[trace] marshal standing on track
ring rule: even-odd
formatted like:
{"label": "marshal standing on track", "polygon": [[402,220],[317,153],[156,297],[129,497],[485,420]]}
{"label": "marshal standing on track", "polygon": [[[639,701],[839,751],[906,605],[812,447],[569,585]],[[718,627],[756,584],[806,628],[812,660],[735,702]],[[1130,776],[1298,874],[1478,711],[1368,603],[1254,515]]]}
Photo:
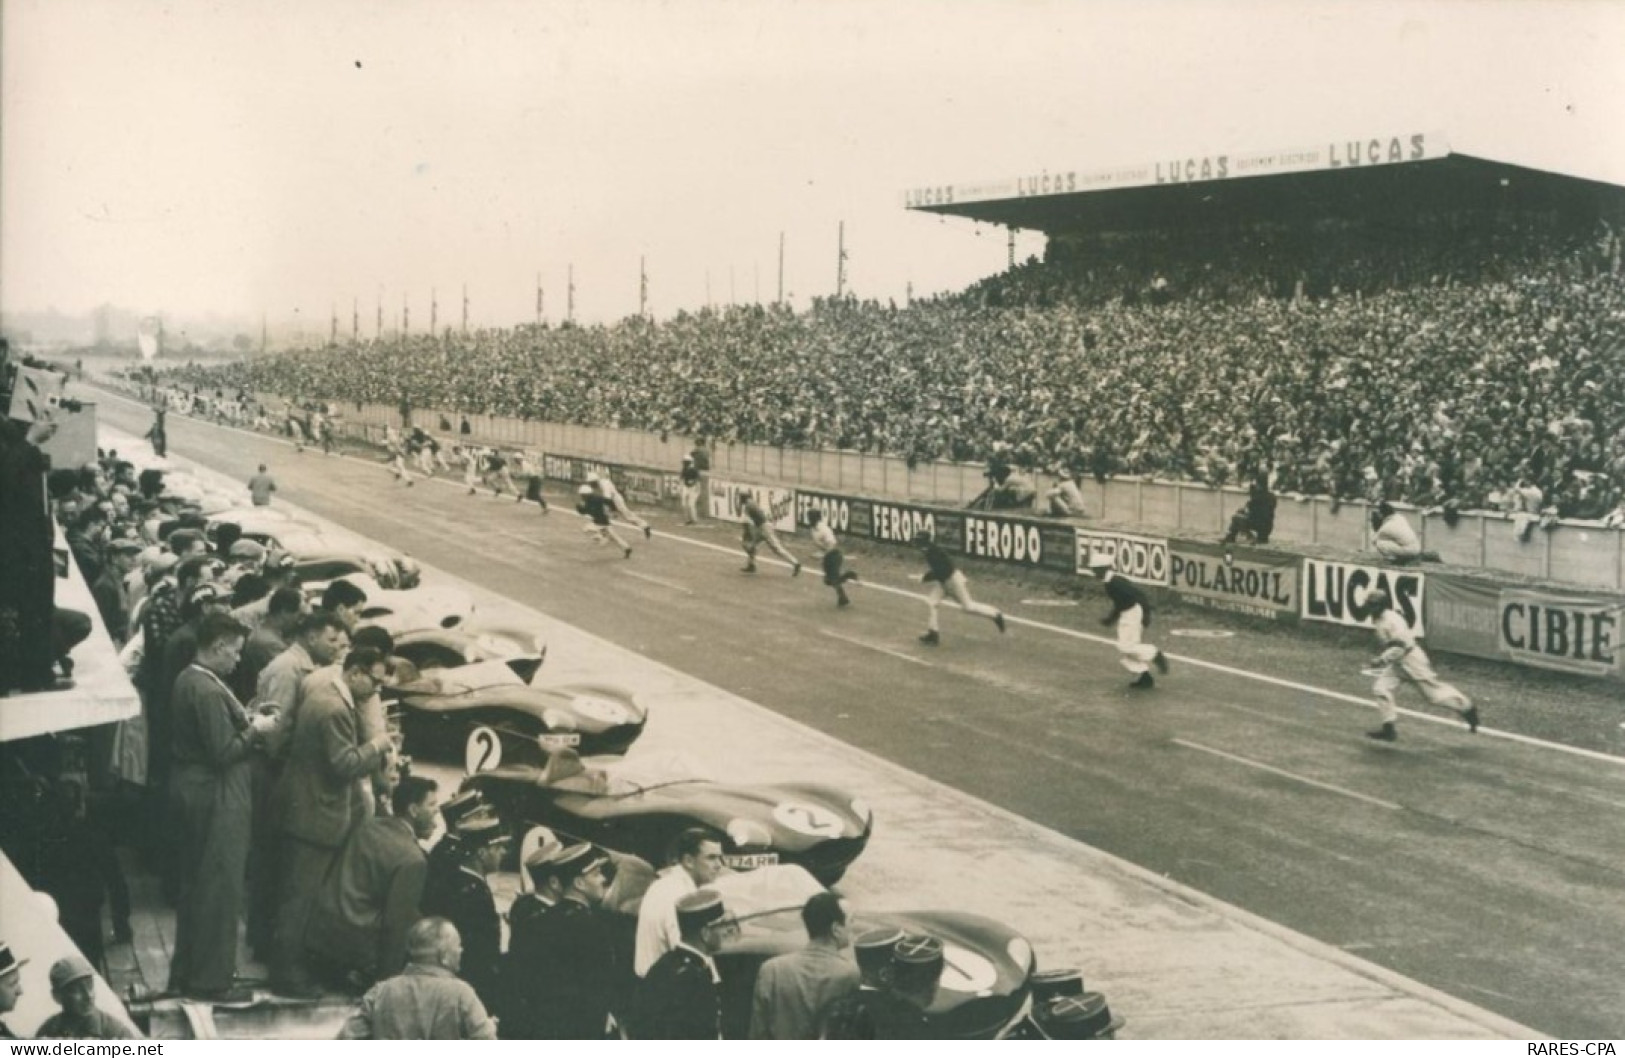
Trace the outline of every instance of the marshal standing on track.
{"label": "marshal standing on track", "polygon": [[822,511],[813,508],[807,516],[813,542],[823,553],[824,583],[834,589],[837,597],[837,606],[843,608],[849,606],[851,601],[844,588],[846,582],[859,580],[856,571],[844,569],[844,557],[833,529],[824,521]]}
{"label": "marshal standing on track", "polygon": [[1161,674],[1167,674],[1168,662],[1162,651],[1154,645],[1142,641],[1143,631],[1151,622],[1151,608],[1144,594],[1129,581],[1115,574],[1109,557],[1097,555],[1090,560],[1089,568],[1104,584],[1114,609],[1101,620],[1104,625],[1117,627],[1117,646],[1121,663],[1136,678],[1130,686],[1136,689],[1149,689],[1155,685],[1149,668],[1153,663]]}
{"label": "marshal standing on track", "polygon": [[1401,683],[1412,683],[1430,704],[1453,709],[1468,726],[1470,732],[1476,733],[1480,720],[1477,707],[1457,688],[1438,679],[1429,659],[1402,616],[1393,609],[1390,597],[1383,591],[1373,591],[1366,596],[1366,606],[1377,613],[1373,627],[1383,651],[1372,662],[1373,669],[1378,670],[1373,687],[1381,717],[1380,727],[1366,733],[1372,739],[1389,742],[1397,741],[1398,709],[1394,694]]}
{"label": "marshal standing on track", "polygon": [[1002,635],[1007,628],[1004,614],[992,606],[975,602],[969,593],[967,581],[962,572],[958,571],[949,555],[935,542],[930,531],[922,530],[913,537],[912,545],[921,550],[929,569],[921,577],[921,582],[930,585],[927,598],[928,608],[928,630],[917,638],[924,644],[934,646],[940,644],[938,608],[946,594],[952,594],[965,612],[986,617],[993,621]]}

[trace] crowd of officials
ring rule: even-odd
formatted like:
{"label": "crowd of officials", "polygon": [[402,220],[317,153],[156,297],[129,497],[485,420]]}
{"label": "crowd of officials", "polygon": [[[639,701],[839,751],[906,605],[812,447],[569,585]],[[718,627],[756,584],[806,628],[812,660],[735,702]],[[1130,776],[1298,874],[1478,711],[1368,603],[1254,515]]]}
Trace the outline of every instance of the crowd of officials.
{"label": "crowd of officials", "polygon": [[1625,332],[1625,288],[1616,236],[1585,231],[1561,238],[1544,229],[1512,229],[1477,238],[1455,231],[1372,249],[1352,237],[1271,246],[1251,253],[1219,253],[1218,243],[1118,243],[1092,253],[1057,240],[1045,262],[1030,262],[961,294],[904,306],[845,299],[818,300],[807,313],[752,305],[590,327],[567,325],[406,336],[334,351],[309,350],[215,370],[182,370],[173,381],[209,389],[445,409],[793,447],[852,449],[922,460],[980,460],[1001,443],[1016,466],[1090,474],[1142,474],[1214,484],[1245,483],[1269,468],[1276,492],[1486,509],[1509,503],[1518,487],[1540,492],[1539,509],[1572,518],[1601,518],[1620,504],[1625,483],[1625,373],[1617,369]]}
{"label": "crowd of officials", "polygon": [[[512,835],[473,790],[444,798],[434,780],[412,774],[382,692],[419,676],[384,630],[359,624],[366,593],[350,581],[332,581],[313,597],[299,585],[292,557],[242,537],[239,526],[210,518],[164,479],[105,450],[90,464],[45,475],[51,508],[143,703],[140,718],[7,751],[4,849],[31,885],[56,899],[63,928],[85,957],[51,971],[64,1013],[31,1034],[105,1038],[130,1031],[122,1021],[98,1014],[88,998],[93,966],[105,966],[105,921],[118,943],[132,938],[130,896],[116,848],[126,844],[157,875],[177,914],[168,992],[212,1004],[248,1004],[260,997],[238,974],[248,952],[270,970],[269,990],[285,997],[353,994],[359,1002],[342,1035],[365,1038],[717,1038],[722,1008],[714,952],[736,926],[713,883],[723,869],[720,835],[696,827],[679,835],[663,872],[633,858],[547,837],[519,865],[529,889],[502,917],[488,877],[513,865]],[[852,938],[843,901],[821,891],[802,910],[808,946],[766,962],[758,979],[749,1032],[765,1039],[919,1034],[934,987],[918,988],[933,941],[920,937]],[[0,999],[17,982],[0,964]],[[257,474],[244,493],[270,490]]]}

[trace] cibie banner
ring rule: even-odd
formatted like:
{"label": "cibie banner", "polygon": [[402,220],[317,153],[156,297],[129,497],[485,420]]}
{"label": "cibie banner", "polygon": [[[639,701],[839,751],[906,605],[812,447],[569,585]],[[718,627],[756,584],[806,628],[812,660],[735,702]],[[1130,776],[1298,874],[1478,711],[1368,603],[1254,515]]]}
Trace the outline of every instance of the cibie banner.
{"label": "cibie banner", "polygon": [[747,498],[752,495],[767,513],[774,528],[787,532],[795,532],[795,495],[793,490],[768,486],[742,483],[711,477],[709,481],[709,514],[716,519],[737,522],[745,521],[744,508]]}
{"label": "cibie banner", "polygon": [[1537,590],[1505,589],[1500,593],[1499,648],[1513,662],[1544,668],[1594,675],[1619,675],[1619,635],[1625,600],[1566,595]]}
{"label": "cibie banner", "polygon": [[1076,573],[1087,573],[1093,559],[1100,556],[1109,560],[1115,573],[1129,580],[1152,585],[1165,586],[1169,584],[1169,546],[1167,540],[1127,534],[1080,529],[1076,531]]}
{"label": "cibie banner", "polygon": [[1301,582],[1302,617],[1306,620],[1356,627],[1370,627],[1376,612],[1368,603],[1372,592],[1386,592],[1395,609],[1417,636],[1425,635],[1423,612],[1425,577],[1422,572],[1304,558]]}

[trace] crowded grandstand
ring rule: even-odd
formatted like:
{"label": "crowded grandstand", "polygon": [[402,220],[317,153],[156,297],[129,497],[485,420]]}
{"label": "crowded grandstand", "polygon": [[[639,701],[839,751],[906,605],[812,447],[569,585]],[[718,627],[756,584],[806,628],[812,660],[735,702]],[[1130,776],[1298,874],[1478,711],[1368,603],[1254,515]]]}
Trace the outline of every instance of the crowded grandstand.
{"label": "crowded grandstand", "polygon": [[912,207],[1046,230],[1048,252],[959,292],[902,305],[849,298],[819,300],[804,314],[761,304],[681,313],[659,323],[639,316],[606,326],[520,326],[307,349],[218,369],[173,369],[168,380],[205,391],[274,394],[291,400],[381,403],[800,448],[847,449],[927,461],[981,459],[998,450],[1018,466],[1098,475],[1131,474],[1225,486],[1268,474],[1276,492],[1465,509],[1530,510],[1571,519],[1603,519],[1620,506],[1625,478],[1625,276],[1620,271],[1625,192],[1610,185],[1451,154],[1433,139],[1418,157],[1331,169],[1332,161],[1202,180],[1131,179],[1086,191],[990,198],[919,197]]}

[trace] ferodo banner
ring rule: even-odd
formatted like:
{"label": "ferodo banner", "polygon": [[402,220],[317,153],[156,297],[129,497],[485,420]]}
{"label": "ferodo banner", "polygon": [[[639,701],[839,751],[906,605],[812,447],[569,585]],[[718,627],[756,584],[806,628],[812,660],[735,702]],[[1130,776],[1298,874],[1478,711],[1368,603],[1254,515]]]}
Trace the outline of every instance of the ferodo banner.
{"label": "ferodo banner", "polygon": [[808,515],[814,510],[820,511],[826,524],[839,536],[850,534],[868,536],[870,523],[869,501],[860,499],[797,489],[795,501],[795,521],[798,527],[808,525]]}
{"label": "ferodo banner", "polygon": [[1151,538],[1129,534],[1075,529],[1075,572],[1086,573],[1093,558],[1100,556],[1111,559],[1113,571],[1127,579],[1142,583],[1163,586],[1169,585],[1169,545],[1165,539]]}
{"label": "ferodo banner", "polygon": [[743,512],[747,493],[752,494],[767,513],[774,528],[789,532],[795,531],[795,494],[793,490],[769,486],[740,483],[712,477],[709,481],[709,512],[712,518],[742,523],[745,519]]}
{"label": "ferodo banner", "polygon": [[1298,557],[1256,550],[1192,542],[1175,541],[1170,544],[1168,584],[1182,599],[1215,609],[1274,618],[1298,614]]}
{"label": "ferodo banner", "polygon": [[961,552],[968,557],[991,560],[1029,567],[1043,567],[1069,572],[1073,570],[1073,530],[1069,527],[982,514],[965,514],[963,518],[964,532]]}
{"label": "ferodo banner", "polygon": [[1568,595],[1529,589],[1503,589],[1500,594],[1499,648],[1506,657],[1520,664],[1594,675],[1619,675],[1621,617],[1625,612],[1625,600]]}
{"label": "ferodo banner", "polygon": [[1417,636],[1425,635],[1423,602],[1425,579],[1421,572],[1304,558],[1301,582],[1302,617],[1307,620],[1357,627],[1369,627],[1374,613],[1367,604],[1369,593],[1379,590],[1388,594],[1394,607]]}
{"label": "ferodo banner", "polygon": [[956,512],[920,506],[876,501],[869,501],[869,521],[866,534],[859,526],[855,516],[853,520],[853,535],[863,534],[878,542],[909,544],[917,532],[928,531],[940,546],[953,553],[962,549],[964,519]]}

